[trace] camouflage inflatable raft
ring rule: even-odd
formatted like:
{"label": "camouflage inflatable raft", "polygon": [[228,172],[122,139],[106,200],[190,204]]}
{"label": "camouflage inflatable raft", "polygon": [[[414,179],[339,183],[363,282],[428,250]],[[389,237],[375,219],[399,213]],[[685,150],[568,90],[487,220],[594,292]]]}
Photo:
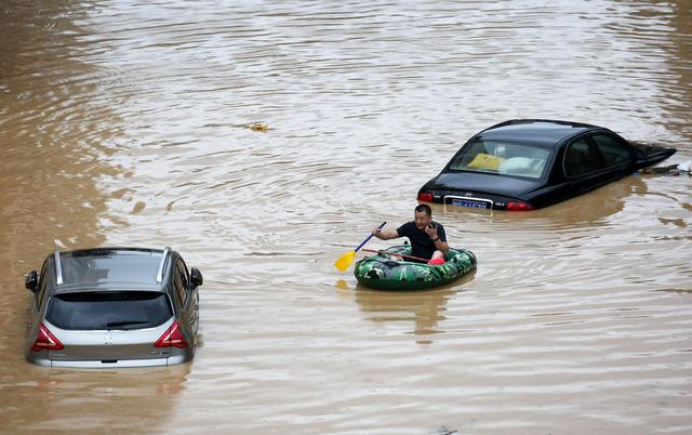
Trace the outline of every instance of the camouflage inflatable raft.
{"label": "camouflage inflatable raft", "polygon": [[411,250],[409,245],[391,247],[374,256],[368,256],[357,262],[354,271],[356,277],[359,283],[370,288],[382,290],[423,290],[445,285],[467,274],[476,268],[476,258],[472,251],[451,249],[445,257],[445,264],[439,265],[431,265],[403,260],[396,260],[392,258],[393,254],[411,255]]}

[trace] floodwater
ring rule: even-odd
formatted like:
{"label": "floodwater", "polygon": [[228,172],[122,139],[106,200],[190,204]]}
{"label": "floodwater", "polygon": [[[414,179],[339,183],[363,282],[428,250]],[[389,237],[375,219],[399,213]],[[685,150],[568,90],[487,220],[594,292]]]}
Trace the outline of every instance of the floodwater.
{"label": "floodwater", "polygon": [[[493,213],[434,207],[435,218],[445,224],[452,245],[475,251],[480,265],[473,275],[441,290],[403,294],[377,292],[358,287],[352,273],[339,274],[333,260],[355,247],[383,220],[391,229],[411,218],[417,189],[437,172],[470,134],[510,118],[555,118],[602,124],[633,140],[652,141],[679,148],[666,165],[692,160],[692,2],[688,0],[425,1],[357,0],[344,2],[278,1],[3,1],[0,5],[0,275],[0,432],[7,433],[431,434],[690,434],[692,427],[692,179],[687,176],[633,176],[576,199],[532,213]],[[53,370],[28,365],[21,355],[30,297],[22,278],[54,250],[106,245],[171,246],[202,270],[200,347],[193,363],[172,368],[95,371]],[[267,131],[251,131],[252,123],[267,123]],[[385,248],[386,242],[373,240],[368,248]]]}

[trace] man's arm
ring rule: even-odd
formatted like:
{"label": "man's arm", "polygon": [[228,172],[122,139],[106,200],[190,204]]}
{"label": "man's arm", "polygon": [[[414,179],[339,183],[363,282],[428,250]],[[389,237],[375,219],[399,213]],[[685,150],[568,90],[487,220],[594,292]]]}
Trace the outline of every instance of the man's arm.
{"label": "man's arm", "polygon": [[446,241],[444,242],[440,239],[436,239],[438,240],[434,241],[435,247],[438,250],[446,254],[448,253],[450,248],[449,247],[448,243]]}
{"label": "man's arm", "polygon": [[372,234],[377,238],[382,240],[386,240],[398,238],[400,237],[397,230],[385,229],[379,230],[381,229],[375,228],[372,230]]}

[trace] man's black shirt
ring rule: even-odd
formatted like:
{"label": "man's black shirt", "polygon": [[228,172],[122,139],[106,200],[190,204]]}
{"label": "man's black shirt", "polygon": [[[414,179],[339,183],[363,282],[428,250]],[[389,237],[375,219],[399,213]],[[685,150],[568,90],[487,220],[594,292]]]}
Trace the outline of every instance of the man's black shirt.
{"label": "man's black shirt", "polygon": [[[411,255],[414,256],[428,259],[432,258],[433,253],[437,250],[435,244],[425,231],[417,228],[414,221],[410,221],[400,226],[397,231],[400,237],[407,237],[410,241],[412,249]],[[441,241],[446,242],[446,234],[444,228],[441,224],[435,222],[437,225],[437,234]]]}

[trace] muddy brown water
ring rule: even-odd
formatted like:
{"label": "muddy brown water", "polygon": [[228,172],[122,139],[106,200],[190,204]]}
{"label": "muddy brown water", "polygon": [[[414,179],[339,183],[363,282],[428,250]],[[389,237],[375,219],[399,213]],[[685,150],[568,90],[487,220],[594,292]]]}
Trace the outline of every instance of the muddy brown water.
{"label": "muddy brown water", "polygon": [[[608,126],[629,139],[654,141],[679,148],[668,164],[692,160],[692,1],[613,1],[395,2],[387,0],[339,2],[277,1],[250,2],[6,1],[0,5],[0,272],[0,433],[463,434],[679,434],[692,433],[692,178],[635,175],[576,199],[533,213],[493,213],[434,207],[435,217],[446,225],[452,245],[473,250],[480,260],[477,272],[451,286],[423,293],[382,293],[359,288],[351,273],[339,274],[331,264],[384,220],[391,228],[411,218],[417,191],[471,134],[502,120],[523,117],[568,119]],[[22,354],[29,299],[22,277],[53,250],[106,245],[173,246],[205,274],[201,308],[201,346],[193,363],[173,368],[93,371],[51,370],[28,365]],[[245,128],[251,123],[267,123],[266,133]],[[370,249],[388,246],[373,240]]]}

